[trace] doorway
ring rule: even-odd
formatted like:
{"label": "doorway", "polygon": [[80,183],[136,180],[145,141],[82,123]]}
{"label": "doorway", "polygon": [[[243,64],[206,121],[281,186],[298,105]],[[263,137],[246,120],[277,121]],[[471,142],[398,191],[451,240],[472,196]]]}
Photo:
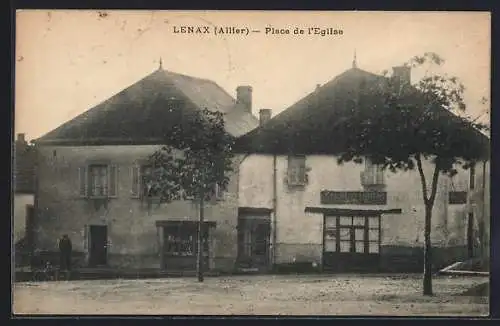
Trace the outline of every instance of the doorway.
{"label": "doorway", "polygon": [[247,216],[238,218],[238,264],[240,268],[245,268],[261,270],[265,270],[269,268],[270,241],[271,226],[269,216]]}
{"label": "doorway", "polygon": [[324,269],[346,272],[349,271],[376,271],[379,263],[380,239],[380,215],[373,215],[369,216],[324,216],[323,263]]}
{"label": "doorway", "polygon": [[90,225],[89,228],[89,237],[90,235],[89,244],[89,266],[92,267],[103,266],[107,265],[107,231],[107,226],[103,225]]}

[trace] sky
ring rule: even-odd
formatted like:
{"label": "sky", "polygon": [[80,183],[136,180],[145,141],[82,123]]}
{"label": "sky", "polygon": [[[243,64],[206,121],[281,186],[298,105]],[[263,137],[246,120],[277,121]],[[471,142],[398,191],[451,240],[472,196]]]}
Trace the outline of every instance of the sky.
{"label": "sky", "polygon": [[[25,133],[28,140],[37,138],[103,101],[158,69],[160,57],[164,69],[183,74],[210,79],[216,82],[234,97],[237,85],[249,85],[253,87],[253,111],[256,116],[261,108],[271,109],[274,116],[315,89],[317,84],[324,84],[352,66],[354,52],[359,68],[376,74],[402,64],[412,57],[427,52],[435,52],[446,61],[441,67],[432,68],[433,72],[444,73],[458,77],[466,87],[465,98],[469,115],[484,122],[489,122],[489,102],[481,105],[481,98],[490,98],[490,14],[477,12],[301,12],[227,11],[223,12],[203,11],[71,11],[23,10],[16,13],[15,133]],[[216,34],[214,29],[220,27],[236,27],[249,30],[248,34]],[[182,26],[208,26],[208,33],[174,33]],[[341,30],[343,35],[326,35],[308,34],[309,28]],[[266,28],[288,30],[290,34],[266,33]],[[414,81],[423,75],[423,71],[414,71],[411,76]],[[305,34],[295,34],[294,30],[303,30]]]}

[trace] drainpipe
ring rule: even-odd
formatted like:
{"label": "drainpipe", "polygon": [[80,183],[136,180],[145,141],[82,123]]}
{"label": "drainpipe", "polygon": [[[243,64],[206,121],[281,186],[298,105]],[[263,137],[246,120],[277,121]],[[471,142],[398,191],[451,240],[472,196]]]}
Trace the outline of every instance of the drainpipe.
{"label": "drainpipe", "polygon": [[277,158],[275,153],[273,156],[273,206],[272,237],[272,245],[273,243],[272,252],[272,262],[274,268],[276,258],[277,244],[276,246],[277,232],[276,228],[277,222]]}

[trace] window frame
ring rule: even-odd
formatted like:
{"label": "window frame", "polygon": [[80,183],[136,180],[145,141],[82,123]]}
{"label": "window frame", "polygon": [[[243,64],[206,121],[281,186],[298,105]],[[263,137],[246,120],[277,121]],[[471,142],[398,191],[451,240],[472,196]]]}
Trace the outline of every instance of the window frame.
{"label": "window frame", "polygon": [[[90,198],[107,198],[109,194],[109,189],[111,185],[109,183],[109,166],[106,164],[102,164],[99,163],[95,164],[88,164],[88,192]],[[98,194],[94,191],[97,189],[95,183],[94,172],[93,174],[94,169],[99,169],[99,178],[101,183],[105,179],[105,185],[100,185],[101,193],[105,188],[105,193]],[[104,175],[100,174],[104,171]]]}
{"label": "window frame", "polygon": [[[79,192],[80,198],[95,199],[99,199],[114,198],[118,197],[119,185],[118,187],[119,180],[118,173],[118,166],[108,161],[90,161],[78,169],[79,179]],[[105,171],[106,187],[105,185],[106,193],[104,194],[97,194],[95,191],[93,172],[94,168],[101,168]]]}
{"label": "window frame", "polygon": [[361,179],[362,185],[370,186],[374,186],[379,185],[381,186],[386,184],[384,171],[381,166],[382,165],[377,164],[373,164],[368,158],[365,158],[365,166],[363,171],[361,171]]}
{"label": "window frame", "polygon": [[[361,254],[368,255],[375,254],[379,255],[381,246],[381,215],[369,215],[365,216],[353,215],[340,215],[334,216],[324,215],[323,234],[323,252],[328,253],[343,254],[347,253],[354,254]],[[371,240],[370,235],[370,230],[377,230],[376,240]],[[372,243],[377,243],[377,252],[371,252],[370,249]],[[329,248],[332,248],[331,241],[335,241],[335,251],[331,250],[327,250],[327,241]],[[359,252],[356,244],[363,242],[363,251]],[[363,223],[355,223],[355,218],[363,218]],[[359,230],[363,230],[363,239],[359,240]],[[349,243],[347,251],[343,250],[343,243]],[[375,219],[377,220],[376,226],[369,222]],[[350,219],[350,223],[345,223]]]}
{"label": "window frame", "polygon": [[306,155],[289,155],[287,161],[288,165],[287,166],[287,182],[289,186],[305,186],[308,180],[306,162]]}
{"label": "window frame", "polygon": [[[195,225],[184,225],[180,226],[165,226],[163,230],[163,255],[173,257],[187,257],[194,258],[197,254],[198,239],[197,234],[198,231]],[[202,237],[203,245],[203,253],[206,257],[210,251],[209,244],[208,232]],[[176,250],[168,250],[173,246]],[[189,251],[184,249],[189,248]]]}

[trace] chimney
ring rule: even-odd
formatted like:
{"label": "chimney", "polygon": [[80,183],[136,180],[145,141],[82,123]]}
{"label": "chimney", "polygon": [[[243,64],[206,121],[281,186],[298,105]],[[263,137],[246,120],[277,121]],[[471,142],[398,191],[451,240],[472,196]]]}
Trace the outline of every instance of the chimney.
{"label": "chimney", "polygon": [[25,133],[20,133],[18,134],[17,135],[17,141],[20,142],[24,143],[25,141]]}
{"label": "chimney", "polygon": [[236,90],[237,95],[236,102],[239,107],[250,114],[252,111],[252,87],[250,86],[238,86]]}
{"label": "chimney", "polygon": [[272,110],[270,109],[261,109],[259,112],[259,125],[261,126],[270,120],[272,115]]}
{"label": "chimney", "polygon": [[395,78],[397,83],[404,84],[410,84],[411,82],[411,67],[407,66],[396,66],[398,67],[393,67],[393,78]]}

